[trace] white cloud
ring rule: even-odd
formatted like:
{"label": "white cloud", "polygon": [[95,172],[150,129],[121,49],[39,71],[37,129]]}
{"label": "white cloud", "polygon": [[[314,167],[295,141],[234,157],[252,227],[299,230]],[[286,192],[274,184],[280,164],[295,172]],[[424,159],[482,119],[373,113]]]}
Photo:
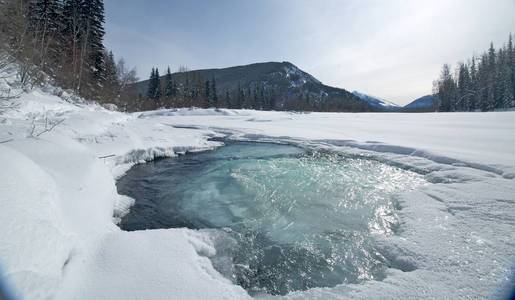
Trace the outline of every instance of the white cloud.
{"label": "white cloud", "polygon": [[[160,4],[166,10],[155,12],[147,26],[137,22],[137,10],[132,18],[119,17],[116,22],[108,19],[108,45],[115,50],[115,54],[125,56],[129,62],[137,65],[144,78],[152,65],[165,66],[169,64],[186,64],[194,68],[222,67],[255,62],[289,60],[327,84],[376,95],[402,104],[431,92],[432,82],[437,76],[442,63],[454,63],[486,49],[491,40],[497,45],[505,42],[510,31],[515,32],[515,0],[434,0],[430,1],[388,0],[327,0],[323,1],[301,0],[265,0],[256,2],[251,5],[246,1],[230,0],[207,2],[179,2],[161,0]],[[144,4],[123,1],[134,6]],[[113,6],[116,0],[109,0]],[[148,8],[143,14],[149,14]]]}

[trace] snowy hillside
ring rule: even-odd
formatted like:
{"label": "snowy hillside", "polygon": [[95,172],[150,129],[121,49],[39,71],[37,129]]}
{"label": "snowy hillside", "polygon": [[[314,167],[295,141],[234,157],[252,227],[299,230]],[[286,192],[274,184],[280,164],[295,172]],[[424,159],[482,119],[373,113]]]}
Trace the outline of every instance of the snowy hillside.
{"label": "snowy hillside", "polygon": [[209,258],[216,254],[214,230],[170,229],[126,232],[119,229],[115,224],[135,200],[117,194],[115,180],[133,165],[162,157],[172,157],[185,152],[206,150],[221,146],[221,142],[209,141],[210,137],[225,136],[233,139],[283,142],[338,151],[348,155],[360,155],[417,172],[432,184],[398,195],[400,226],[396,233],[378,241],[389,267],[385,280],[356,284],[345,284],[330,288],[316,288],[286,295],[285,299],[416,299],[422,296],[435,299],[486,298],[500,295],[503,287],[509,284],[515,238],[515,112],[437,114],[373,114],[263,112],[247,110],[181,109],[128,114],[107,110],[94,104],[68,102],[49,93],[52,89],[32,91],[15,100],[18,106],[0,116],[0,278],[12,288],[12,292],[24,299],[203,299],[249,299],[247,292],[221,275],[214,269]]}
{"label": "snowy hillside", "polygon": [[421,110],[434,111],[434,100],[435,102],[434,96],[430,95],[427,95],[416,99],[403,107],[403,110],[408,110],[419,111]]}
{"label": "snowy hillside", "polygon": [[[216,91],[220,107],[241,108],[250,108],[254,107],[259,109],[263,106],[262,102],[273,102],[264,106],[265,110],[298,110],[321,111],[347,111],[360,112],[377,110],[376,106],[370,104],[342,88],[338,88],[325,85],[311,75],[289,62],[264,62],[232,67],[213,69],[204,69],[172,73],[170,77],[171,81],[177,85],[177,101],[182,97],[190,97],[191,91],[206,81],[211,82],[216,81]],[[138,94],[147,95],[150,80],[143,80],[133,85]],[[162,86],[165,85],[166,76],[161,76]],[[200,88],[202,94],[205,88]]]}
{"label": "snowy hillside", "polygon": [[396,104],[392,102],[382,99],[378,97],[368,95],[357,91],[353,91],[352,94],[367,102],[369,104],[375,107],[384,109],[389,110],[395,110],[399,108],[400,107]]}

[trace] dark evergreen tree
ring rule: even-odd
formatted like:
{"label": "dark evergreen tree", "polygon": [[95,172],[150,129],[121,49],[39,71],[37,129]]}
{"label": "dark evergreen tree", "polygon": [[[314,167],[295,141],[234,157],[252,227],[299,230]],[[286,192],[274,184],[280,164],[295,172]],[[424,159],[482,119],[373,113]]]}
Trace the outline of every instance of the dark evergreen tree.
{"label": "dark evergreen tree", "polygon": [[101,84],[105,81],[105,68],[103,38],[105,33],[103,25],[105,20],[104,17],[104,5],[102,0],[64,0],[63,9],[63,16],[64,21],[61,32],[63,39],[68,41],[66,59],[65,63],[68,67],[66,74],[71,75],[70,83],[72,87],[84,95],[95,97]]}
{"label": "dark evergreen tree", "polygon": [[226,90],[225,95],[225,97],[223,103],[219,106],[221,107],[232,108],[232,99],[229,90]]}
{"label": "dark evergreen tree", "polygon": [[177,82],[174,80],[172,83],[172,97],[177,97],[178,95],[178,89]]}
{"label": "dark evergreen tree", "polygon": [[479,85],[480,101],[478,106],[481,111],[488,111],[488,92],[489,94],[488,85],[489,80],[488,63],[488,57],[486,53],[481,56],[480,64],[479,62],[478,69]]}
{"label": "dark evergreen tree", "polygon": [[204,105],[201,106],[206,107],[210,107],[212,103],[211,104],[210,98],[211,100],[211,85],[209,80],[207,80],[205,81],[204,90]]}
{"label": "dark evergreen tree", "polygon": [[[511,73],[512,93],[515,97],[515,48],[513,44],[513,40],[512,35],[511,33],[509,37],[508,48],[508,60],[509,68]],[[515,106],[515,103],[513,103],[509,106]]]}
{"label": "dark evergreen tree", "polygon": [[155,84],[154,82],[155,89],[153,98],[158,105],[161,103],[159,103],[161,96],[161,84],[159,72],[158,68],[156,66],[155,71],[154,78]]}
{"label": "dark evergreen tree", "polygon": [[61,12],[60,1],[56,0],[33,0],[29,2],[29,7],[27,19],[29,23],[28,27],[33,36],[32,45],[33,49],[37,54],[37,58],[36,63],[47,72],[48,75],[55,76],[60,62],[62,51],[62,40],[60,36],[61,20]]}
{"label": "dark evergreen tree", "polygon": [[219,107],[217,91],[216,82],[215,78],[213,77],[211,81],[211,101],[210,105],[214,107]]}
{"label": "dark evergreen tree", "polygon": [[147,98],[150,99],[156,99],[157,92],[158,88],[159,77],[157,69],[153,67],[150,74],[148,87],[147,92]]}
{"label": "dark evergreen tree", "polygon": [[235,102],[233,106],[231,108],[237,109],[241,109],[243,105],[244,101],[244,93],[241,87],[241,85],[239,82],[238,85],[236,93]]}
{"label": "dark evergreen tree", "polygon": [[245,94],[245,98],[243,108],[249,109],[253,109],[254,108],[253,101],[252,97],[251,88],[249,85],[247,88],[247,92]]}
{"label": "dark evergreen tree", "polygon": [[469,70],[467,65],[463,63],[459,63],[458,80],[458,92],[457,97],[456,110],[461,111],[467,111],[470,109],[470,105],[472,96],[471,86],[471,82]]}
{"label": "dark evergreen tree", "polygon": [[90,67],[92,79],[97,83],[102,82],[105,76],[104,71],[104,58],[103,53],[104,49],[103,42],[103,38],[105,33],[103,25],[105,21],[104,12],[104,5],[102,0],[85,0],[81,3],[83,8],[82,15],[84,26],[83,30],[87,38],[87,43],[86,50],[88,53],[88,66]]}
{"label": "dark evergreen tree", "polygon": [[488,51],[488,63],[487,70],[488,74],[487,81],[486,110],[490,111],[495,109],[495,102],[496,81],[497,77],[496,66],[496,53],[492,42]]}
{"label": "dark evergreen tree", "polygon": [[479,102],[480,104],[481,99],[479,83],[476,65],[476,58],[472,57],[470,64],[470,68],[471,92],[471,96],[469,99],[470,103],[469,104],[469,111],[474,111],[479,108],[478,107]]}
{"label": "dark evergreen tree", "polygon": [[450,65],[445,64],[442,70],[439,81],[437,83],[437,91],[438,91],[436,95],[439,102],[439,111],[446,112],[453,111],[456,95],[456,85],[452,76],[450,72]]}
{"label": "dark evergreen tree", "polygon": [[512,37],[510,34],[508,44],[496,50],[491,42],[488,51],[481,55],[479,61],[474,56],[468,64],[460,64],[454,77],[450,73],[450,69],[448,65],[444,65],[441,76],[435,83],[434,93],[439,102],[439,111],[471,111],[479,109],[482,111],[490,111],[496,109],[506,109],[515,106],[515,101],[514,97],[515,93],[515,79],[514,70],[515,58]]}
{"label": "dark evergreen tree", "polygon": [[105,63],[104,72],[105,72],[104,81],[102,85],[104,90],[103,96],[107,101],[112,102],[118,95],[120,91],[120,83],[118,79],[117,69],[113,53],[112,51],[103,53],[105,57],[104,59]]}
{"label": "dark evergreen tree", "polygon": [[167,71],[165,77],[165,82],[164,97],[169,100],[170,99],[174,96],[174,83],[172,79],[172,76],[171,71],[169,66],[167,69]]}

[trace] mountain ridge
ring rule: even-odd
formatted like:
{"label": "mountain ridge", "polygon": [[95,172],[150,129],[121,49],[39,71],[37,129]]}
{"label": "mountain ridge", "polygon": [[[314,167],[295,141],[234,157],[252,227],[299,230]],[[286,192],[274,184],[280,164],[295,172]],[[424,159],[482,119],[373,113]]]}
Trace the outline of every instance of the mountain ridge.
{"label": "mountain ridge", "polygon": [[351,93],[373,106],[379,108],[383,109],[387,111],[393,111],[397,110],[402,107],[393,102],[386,100],[382,98],[363,93],[355,90]]}
{"label": "mountain ridge", "polygon": [[[279,110],[342,111],[354,112],[381,111],[380,107],[373,106],[345,89],[326,85],[310,74],[302,70],[292,63],[287,61],[281,62],[262,62],[224,68],[203,69],[172,73],[171,78],[177,84],[179,93],[184,97],[190,97],[190,91],[193,87],[201,94],[204,88],[199,87],[209,82],[216,81],[216,89],[218,98],[224,102],[235,101],[234,99],[243,95],[245,99],[242,103],[224,103],[223,106],[234,108],[272,109]],[[133,84],[141,99],[147,92],[150,80],[144,80]],[[171,107],[175,107],[189,104],[183,99],[179,99],[178,103],[172,103]],[[265,102],[268,97],[270,102],[274,103],[267,106],[254,102]],[[165,86],[164,80],[166,75],[160,76],[161,86]]]}
{"label": "mountain ridge", "polygon": [[435,111],[434,106],[435,97],[432,95],[427,95],[420,97],[412,101],[400,109],[404,112],[430,112]]}

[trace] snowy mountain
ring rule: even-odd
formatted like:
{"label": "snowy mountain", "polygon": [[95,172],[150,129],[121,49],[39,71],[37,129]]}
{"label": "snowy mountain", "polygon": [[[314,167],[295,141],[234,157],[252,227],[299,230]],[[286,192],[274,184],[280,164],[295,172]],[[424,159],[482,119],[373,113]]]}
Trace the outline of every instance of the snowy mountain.
{"label": "snowy mountain", "polygon": [[428,95],[418,98],[406,105],[401,109],[404,111],[434,111],[433,107],[434,103],[434,96],[430,95]]}
{"label": "snowy mountain", "polygon": [[353,91],[352,94],[365,101],[372,106],[378,108],[386,110],[397,110],[400,106],[392,102],[373,96],[362,93],[357,91]]}
{"label": "snowy mountain", "polygon": [[[275,104],[273,108],[280,110],[343,111],[350,111],[354,112],[365,111],[379,111],[381,107],[371,105],[346,90],[325,85],[311,75],[289,62],[265,62],[233,67],[214,69],[206,69],[172,73],[172,79],[178,83],[179,89],[189,90],[196,81],[202,83],[208,80],[216,79],[216,83],[218,98],[222,99],[228,94],[234,99],[238,93],[239,87],[243,92],[246,98],[249,94],[253,101],[255,89],[263,89],[266,95],[273,95]],[[149,83],[149,79],[135,84],[135,88],[140,95],[146,95]],[[161,75],[162,88],[164,79]]]}

